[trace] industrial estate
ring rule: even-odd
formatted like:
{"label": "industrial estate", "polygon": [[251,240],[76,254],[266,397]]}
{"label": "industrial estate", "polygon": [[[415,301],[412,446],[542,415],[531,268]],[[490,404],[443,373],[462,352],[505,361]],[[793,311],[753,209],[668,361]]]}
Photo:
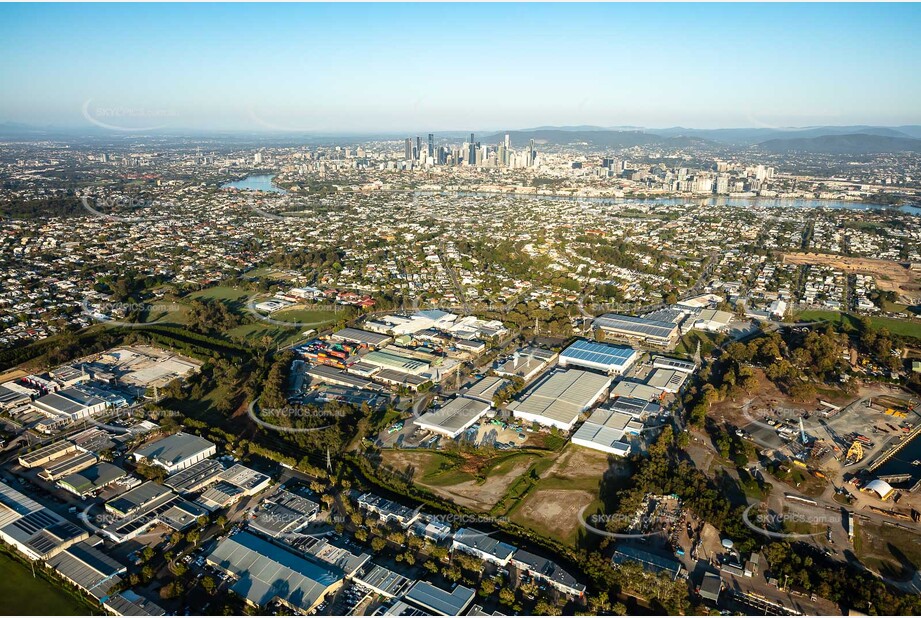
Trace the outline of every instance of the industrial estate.
{"label": "industrial estate", "polygon": [[[81,93],[83,128],[9,122],[1,115],[57,102],[14,103],[38,86],[23,79],[51,56],[15,38],[0,111],[0,613],[30,615],[526,616],[531,615],[921,615],[921,127],[909,124],[776,128],[663,129],[585,125],[504,128],[486,112],[551,110],[563,77],[534,61],[525,97],[505,64],[538,53],[539,27],[521,44],[451,36],[415,21],[416,9],[399,7],[400,60],[383,43],[369,53],[362,35],[333,28],[335,11],[266,27],[254,6],[233,17],[165,5],[147,13],[116,7],[158,42],[155,22],[173,37],[161,50],[148,41],[137,71],[161,65],[178,100],[208,83],[228,110],[250,94],[281,96],[294,109],[302,71],[280,71],[293,56],[333,67],[359,56],[367,66],[323,83],[321,115],[337,115],[338,83],[360,83],[367,113],[412,114],[375,132],[291,131],[249,109],[266,130],[193,130],[148,107],[110,107]],[[494,61],[450,95],[459,131],[429,129],[428,97],[437,100],[438,79],[403,79],[429,56],[471,56],[475,45]],[[694,93],[670,82],[668,93],[630,92],[635,105],[653,110],[673,98],[690,107],[722,67],[699,67]],[[56,63],[105,51],[105,67],[133,51],[82,33],[87,49],[51,42]],[[616,80],[608,65],[631,65],[624,53],[574,54],[559,48],[567,64],[597,64],[598,92]],[[242,50],[259,70],[230,69],[218,85],[204,69]],[[0,29],[41,30],[24,7],[0,10]],[[270,38],[288,39],[285,28],[303,29],[282,55],[261,55]],[[752,19],[737,40],[755,35],[759,23],[806,24],[804,17]],[[576,112],[588,114],[605,99],[586,83]],[[63,96],[92,74],[55,72]],[[384,28],[364,4],[353,15],[355,28]],[[817,63],[809,81],[850,82]],[[398,105],[374,90],[390,80],[399,85]],[[756,96],[771,99],[783,80],[764,79]],[[253,37],[237,37],[234,23],[253,20]],[[188,33],[221,28],[208,45]],[[508,83],[508,93],[490,87],[493,70]],[[118,88],[129,92],[136,76],[118,75]],[[217,108],[176,103],[221,119]],[[880,107],[903,95],[879,89]],[[573,47],[592,38],[573,26]],[[65,42],[76,21],[54,30]],[[186,75],[186,58],[205,63]],[[235,84],[238,70],[253,86]]]}

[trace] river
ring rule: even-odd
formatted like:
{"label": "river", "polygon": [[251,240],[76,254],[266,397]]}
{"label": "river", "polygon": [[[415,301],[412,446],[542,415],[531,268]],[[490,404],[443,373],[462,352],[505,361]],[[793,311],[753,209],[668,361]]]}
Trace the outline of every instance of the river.
{"label": "river", "polygon": [[221,185],[221,188],[234,188],[240,190],[246,190],[277,193],[284,194],[288,192],[285,189],[275,186],[272,181],[275,176],[271,174],[265,174],[263,175],[250,175],[240,180],[229,182]]}

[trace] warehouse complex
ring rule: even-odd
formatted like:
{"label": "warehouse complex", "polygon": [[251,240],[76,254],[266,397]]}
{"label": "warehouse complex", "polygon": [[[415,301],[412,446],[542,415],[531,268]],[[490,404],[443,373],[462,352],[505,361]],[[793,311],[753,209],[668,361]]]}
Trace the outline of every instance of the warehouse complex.
{"label": "warehouse complex", "polygon": [[528,423],[535,422],[541,425],[556,427],[565,431],[570,431],[578,419],[580,414],[605,397],[611,382],[611,378],[595,373],[574,369],[554,371],[541,379],[520,398],[512,402],[507,406],[514,416]]}
{"label": "warehouse complex", "polygon": [[247,532],[242,532],[222,540],[207,558],[208,563],[235,578],[231,589],[254,607],[263,607],[274,601],[280,602],[295,611],[306,613],[312,611],[328,593],[335,591],[343,582],[343,574],[328,565],[323,566],[291,552]]}
{"label": "warehouse complex", "polygon": [[463,396],[459,396],[451,400],[440,409],[427,412],[413,422],[418,426],[453,439],[469,428],[487,413],[490,409],[490,404]]}
{"label": "warehouse complex", "polygon": [[679,326],[675,323],[627,315],[608,313],[595,318],[593,324],[594,328],[603,332],[606,338],[624,340],[667,349],[672,349],[677,343],[679,336]]}
{"label": "warehouse complex", "polygon": [[602,371],[611,375],[620,375],[626,372],[636,361],[639,357],[639,352],[627,346],[607,344],[580,339],[576,341],[559,354],[558,364],[562,367],[575,366]]}
{"label": "warehouse complex", "polygon": [[216,450],[215,444],[196,435],[179,432],[149,444],[135,451],[134,456],[139,461],[146,459],[152,464],[162,467],[170,474],[186,468],[215,454]]}

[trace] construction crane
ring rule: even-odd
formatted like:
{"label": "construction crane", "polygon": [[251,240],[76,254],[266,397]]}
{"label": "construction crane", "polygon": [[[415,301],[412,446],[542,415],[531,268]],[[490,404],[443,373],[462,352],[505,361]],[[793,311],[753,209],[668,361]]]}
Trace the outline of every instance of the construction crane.
{"label": "construction crane", "polygon": [[851,465],[860,462],[864,456],[863,446],[860,442],[855,440],[850,447],[846,456],[845,465]]}

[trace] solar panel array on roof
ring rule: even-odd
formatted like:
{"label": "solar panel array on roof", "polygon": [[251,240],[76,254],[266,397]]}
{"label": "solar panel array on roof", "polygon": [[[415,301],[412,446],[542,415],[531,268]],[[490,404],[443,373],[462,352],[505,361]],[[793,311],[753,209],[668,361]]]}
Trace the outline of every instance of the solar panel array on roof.
{"label": "solar panel array on roof", "polygon": [[661,339],[669,339],[678,328],[674,323],[633,316],[609,313],[595,318],[594,325],[600,328],[621,331],[634,334],[643,337],[651,337]]}
{"label": "solar panel array on roof", "polygon": [[614,345],[584,340],[577,340],[563,351],[560,355],[560,363],[565,364],[572,361],[582,361],[594,365],[599,365],[611,368],[622,368],[631,363],[637,355],[635,350],[627,346]]}

